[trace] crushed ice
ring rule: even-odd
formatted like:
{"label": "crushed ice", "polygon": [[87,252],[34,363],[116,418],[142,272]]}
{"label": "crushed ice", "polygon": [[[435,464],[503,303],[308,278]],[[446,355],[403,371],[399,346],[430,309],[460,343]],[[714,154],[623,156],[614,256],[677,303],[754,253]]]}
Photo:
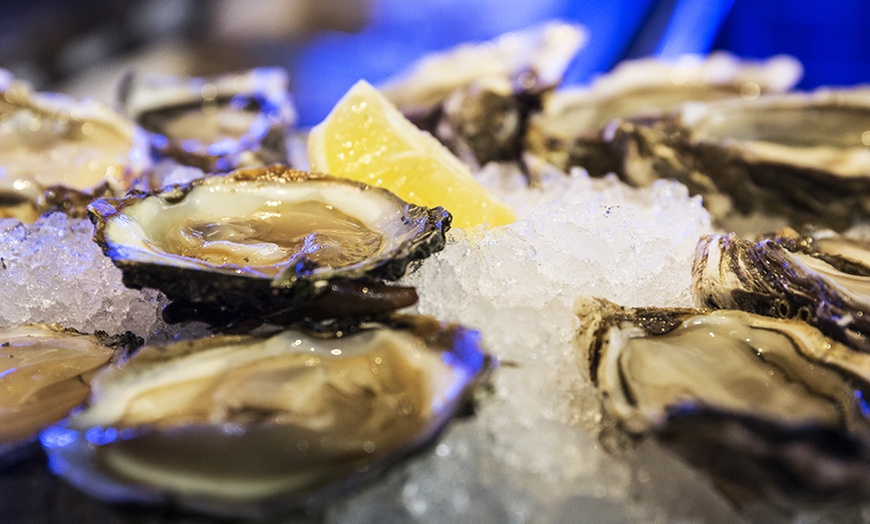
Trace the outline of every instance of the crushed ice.
{"label": "crushed ice", "polygon": [[[433,452],[331,511],[328,519],[335,522],[376,522],[376,515],[391,515],[398,519],[425,522],[639,522],[692,518],[715,511],[732,518],[726,504],[693,472],[674,459],[658,459],[659,449],[651,453],[653,464],[615,459],[602,452],[592,429],[601,422],[595,390],[583,379],[570,342],[579,324],[571,309],[576,296],[592,293],[625,305],[691,306],[690,285],[693,253],[699,237],[712,231],[710,219],[699,198],[691,198],[683,185],[662,180],[649,189],[632,189],[614,178],[592,179],[582,172],[552,173],[541,181],[541,189],[526,189],[520,174],[509,167],[490,164],[478,176],[491,191],[515,207],[520,219],[512,225],[487,231],[453,231],[446,249],[427,260],[404,281],[418,287],[420,312],[480,329],[488,348],[503,362],[494,379],[494,390],[473,419],[455,425]],[[648,493],[652,470],[678,470],[693,488],[694,504],[680,503],[681,509],[674,513],[674,503],[683,493],[667,492],[674,483],[663,482]]]}
{"label": "crushed ice", "polygon": [[[733,516],[719,497],[679,461],[662,456],[658,448],[627,462],[603,453],[593,431],[600,421],[596,394],[581,375],[570,344],[578,320],[571,313],[573,299],[580,294],[596,294],[625,305],[690,306],[690,269],[697,238],[711,232],[710,219],[697,198],[690,198],[684,186],[663,181],[648,189],[632,189],[613,179],[591,179],[582,173],[545,175],[540,189],[528,189],[516,170],[492,164],[479,173],[488,188],[517,209],[519,221],[493,230],[452,231],[447,249],[422,263],[404,282],[418,287],[420,312],[480,329],[488,347],[503,362],[494,377],[493,391],[474,418],[456,423],[436,447],[366,489],[329,507],[324,520],[334,522],[418,521],[423,522],[554,522],[559,521],[640,522],[708,517],[712,507],[727,519]],[[0,220],[0,296],[8,297],[0,305],[0,323],[54,322],[81,330],[132,331],[146,338],[167,329],[159,317],[165,298],[157,292],[125,289],[119,272],[92,241],[92,224],[54,214],[26,227],[14,220]],[[657,481],[656,471],[680,472],[682,483]],[[687,504],[684,489],[689,489],[695,502]]]}
{"label": "crushed ice", "polygon": [[128,289],[123,285],[120,272],[93,241],[93,226],[88,220],[71,219],[58,212],[39,219],[34,224],[24,225],[14,219],[0,219],[0,296],[6,297],[0,304],[0,325],[7,326],[29,323],[56,323],[85,332],[101,330],[111,333],[120,333],[128,330],[146,338],[160,323],[161,296],[154,290],[141,291]]}

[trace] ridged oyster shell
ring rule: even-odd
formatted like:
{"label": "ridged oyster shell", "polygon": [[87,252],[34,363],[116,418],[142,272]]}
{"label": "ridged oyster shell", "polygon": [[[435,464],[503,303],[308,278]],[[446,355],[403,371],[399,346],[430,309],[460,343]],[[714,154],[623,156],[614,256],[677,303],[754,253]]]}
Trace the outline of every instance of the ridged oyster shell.
{"label": "ridged oyster shell", "polygon": [[623,175],[623,144],[614,140],[615,129],[627,120],[656,119],[690,101],[709,101],[726,98],[754,99],[762,93],[786,91],[794,86],[802,74],[800,63],[789,57],[782,56],[756,63],[740,60],[726,53],[718,52],[707,57],[687,56],[672,63],[651,59],[624,61],[609,73],[598,78],[591,86],[561,89],[544,99],[543,111],[530,118],[526,147],[532,154],[566,171],[571,167],[582,167],[595,177],[611,172]]}
{"label": "ridged oyster shell", "polygon": [[54,471],[87,493],[107,501],[167,504],[226,517],[265,517],[295,508],[317,506],[432,442],[453,417],[466,410],[493,363],[480,346],[477,332],[424,317],[399,317],[387,325],[367,325],[360,331],[335,338],[294,330],[259,336],[216,336],[198,341],[144,347],[134,357],[95,376],[89,407],[43,433],[41,438]]}
{"label": "ridged oyster shell", "polygon": [[223,176],[213,176],[155,194],[134,194],[122,199],[102,199],[88,207],[96,227],[95,240],[123,272],[126,286],[159,288],[174,302],[172,311],[184,318],[191,316],[217,324],[248,319],[332,318],[371,315],[416,303],[414,289],[386,286],[379,281],[400,279],[410,263],[443,248],[451,216],[442,208],[427,208],[406,203],[388,191],[339,178],[274,166],[267,168],[242,169]]}
{"label": "ridged oyster shell", "polygon": [[865,398],[870,391],[870,354],[858,352],[827,337],[802,321],[777,319],[734,310],[707,310],[621,307],[601,299],[582,298],[574,306],[582,324],[576,342],[581,364],[601,393],[603,408],[622,428],[637,437],[652,436],[713,476],[718,486],[742,505],[763,500],[790,512],[796,508],[866,500],[870,493],[870,412]]}
{"label": "ridged oyster shell", "polygon": [[754,242],[743,239],[734,234],[707,236],[700,241],[696,250],[693,271],[692,293],[696,304],[707,307],[739,309],[765,315],[783,318],[797,318],[812,324],[832,338],[870,355],[870,250],[867,243],[828,234],[815,237],[802,237],[793,230],[786,230],[777,235]]}
{"label": "ridged oyster shell", "polygon": [[13,217],[30,223],[45,211],[60,209],[76,216],[84,216],[86,203],[94,196],[121,195],[128,189],[134,178],[149,165],[146,137],[133,123],[108,107],[91,100],[80,100],[58,93],[37,93],[27,84],[0,69],[0,217]]}
{"label": "ridged oyster shell", "polygon": [[491,161],[518,161],[528,114],[539,109],[541,97],[559,84],[576,53],[586,41],[585,31],[580,26],[559,22],[552,22],[522,31],[507,33],[487,42],[462,44],[455,48],[428,56],[378,87],[401,111],[419,127],[431,132],[463,160],[476,165],[483,165]]}
{"label": "ridged oyster shell", "polygon": [[208,172],[225,172],[242,167],[251,167],[288,162],[286,141],[297,116],[288,89],[289,81],[286,72],[278,68],[258,68],[246,72],[212,77],[180,77],[134,73],[125,78],[120,95],[120,102],[127,115],[150,133],[152,152],[159,158],[170,158],[182,164],[196,167]]}
{"label": "ridged oyster shell", "polygon": [[688,104],[673,115],[645,125],[627,125],[617,132],[629,153],[624,166],[626,179],[641,186],[659,177],[676,179],[687,185],[692,193],[703,195],[706,206],[725,228],[732,229],[729,222],[752,214],[777,219],[796,228],[809,223],[841,230],[868,216],[870,209],[870,136],[867,132],[867,121],[870,116],[870,87],[846,89],[821,89],[814,92],[762,96],[754,100],[726,100],[705,104]]}

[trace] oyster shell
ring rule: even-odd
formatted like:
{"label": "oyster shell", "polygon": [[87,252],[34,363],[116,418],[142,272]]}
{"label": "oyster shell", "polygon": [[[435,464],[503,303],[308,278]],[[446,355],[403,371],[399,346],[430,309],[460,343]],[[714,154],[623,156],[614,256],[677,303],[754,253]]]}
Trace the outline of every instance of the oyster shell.
{"label": "oyster shell", "polygon": [[[131,74],[125,79],[120,96],[124,112],[150,133],[152,150],[158,158],[171,158],[182,164],[213,172],[226,172],[238,168],[288,162],[285,142],[296,119],[296,112],[289,94],[287,74],[280,68],[259,68],[243,73],[203,78],[187,78],[157,75]],[[152,182],[153,190],[161,187],[158,182]]]}
{"label": "oyster shell", "polygon": [[583,325],[576,341],[582,363],[601,393],[604,407],[623,429],[639,437],[651,435],[712,475],[718,484],[743,503],[765,500],[787,510],[809,506],[866,500],[870,492],[870,417],[865,399],[870,385],[870,354],[858,352],[829,338],[805,322],[771,318],[733,310],[710,311],[686,309],[622,308],[602,299],[579,299],[574,307]]}
{"label": "oyster shell", "polygon": [[769,316],[800,319],[812,324],[832,338],[866,353],[870,354],[870,275],[861,265],[867,262],[870,251],[864,242],[837,237],[801,238],[794,230],[755,242],[741,239],[735,234],[707,236],[699,241],[693,266],[692,292],[695,303],[707,307],[740,309]]}
{"label": "oyster shell", "polygon": [[867,216],[870,209],[870,140],[866,123],[870,113],[870,87],[762,96],[755,100],[724,100],[704,105],[694,104],[683,106],[680,111],[651,125],[627,125],[621,131],[631,153],[625,164],[626,178],[636,182],[662,177],[679,179],[694,193],[703,195],[708,209],[728,230],[730,220],[753,214],[783,219],[792,226],[811,223],[840,230]]}
{"label": "oyster shell", "polygon": [[477,332],[424,317],[396,317],[391,325],[367,325],[359,332],[335,338],[298,331],[283,331],[267,336],[216,336],[198,341],[144,347],[134,357],[95,376],[89,407],[45,432],[41,438],[54,471],[87,493],[107,501],[174,505],[212,514],[235,517],[263,517],[302,506],[316,506],[433,441],[453,417],[465,410],[493,363],[480,346]]}
{"label": "oyster shell", "polygon": [[[624,176],[622,143],[614,140],[616,128],[626,120],[658,118],[690,101],[709,101],[725,98],[753,99],[766,92],[783,92],[793,87],[801,76],[802,68],[797,60],[782,56],[756,63],[741,61],[726,53],[719,52],[706,57],[687,56],[671,64],[654,59],[626,61],[595,81],[591,86],[565,89],[555,92],[544,100],[543,111],[530,119],[526,147],[532,154],[566,171],[573,166],[584,167],[592,176],[602,176],[610,171]],[[636,180],[629,176],[628,180],[636,185],[649,185],[652,181]]]}
{"label": "oyster shell", "polygon": [[90,390],[89,383],[91,376],[114,357],[116,350],[112,347],[131,342],[128,336],[112,340],[104,336],[88,335],[53,325],[25,325],[0,329],[0,464],[13,458],[29,442],[33,441],[41,429],[60,420],[73,408],[85,401]]}
{"label": "oyster shell", "polygon": [[156,194],[135,194],[123,199],[102,199],[88,207],[96,227],[95,240],[123,272],[126,286],[159,288],[174,302],[171,314],[197,317],[218,324],[235,319],[324,318],[367,316],[416,303],[414,289],[383,285],[379,279],[396,280],[402,276],[410,263],[443,248],[451,215],[441,207],[432,209],[406,203],[388,191],[343,179],[276,166],[243,170],[199,180]]}
{"label": "oyster shell", "polygon": [[28,84],[14,79],[10,74],[0,71],[0,217],[14,217],[30,223],[47,210],[63,210],[75,216],[85,216],[84,207],[94,195],[121,194],[127,190],[132,181],[148,164],[146,139],[131,122],[107,107],[90,100],[79,101],[63,94],[34,92]]}
{"label": "oyster shell", "polygon": [[509,161],[518,159],[527,118],[532,111],[539,109],[541,97],[560,83],[570,63],[587,37],[580,26],[557,22],[552,22],[529,30],[508,33],[488,42],[463,44],[453,49],[427,56],[407,70],[388,80],[378,89],[419,127],[431,132],[466,162],[479,165],[492,161]]}

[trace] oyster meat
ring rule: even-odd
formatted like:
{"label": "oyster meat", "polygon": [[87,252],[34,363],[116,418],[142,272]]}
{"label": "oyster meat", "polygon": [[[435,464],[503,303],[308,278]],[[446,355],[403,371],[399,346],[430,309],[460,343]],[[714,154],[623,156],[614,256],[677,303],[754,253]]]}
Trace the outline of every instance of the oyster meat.
{"label": "oyster meat", "polygon": [[870,416],[865,399],[870,390],[870,354],[859,352],[826,336],[802,321],[777,319],[734,310],[706,310],[620,307],[601,299],[582,298],[574,305],[582,325],[577,341],[581,363],[601,392],[604,408],[624,430],[640,437],[651,435],[709,473],[728,494],[743,503],[766,501],[790,511],[800,507],[867,500],[870,495]]}
{"label": "oyster meat", "polygon": [[432,133],[462,159],[475,165],[483,165],[491,161],[507,161],[518,160],[528,115],[539,108],[541,97],[560,83],[565,72],[586,38],[585,31],[578,26],[555,21],[529,30],[504,34],[489,42],[463,44],[453,49],[427,56],[407,70],[386,81],[380,88],[384,95],[418,126]]}
{"label": "oyster meat", "polygon": [[163,346],[146,346],[127,361],[109,368],[95,377],[89,407],[43,433],[41,439],[54,471],[87,493],[107,501],[168,504],[227,517],[263,517],[301,507],[314,507],[431,442],[452,418],[466,410],[493,363],[482,349],[476,332],[423,317],[394,317],[390,325],[370,324],[357,332],[334,338],[291,329],[263,336],[224,335]]}
{"label": "oyster meat", "polygon": [[702,194],[709,211],[729,230],[729,220],[753,214],[781,219],[794,228],[809,223],[841,230],[866,217],[870,211],[870,140],[866,123],[870,115],[870,88],[823,89],[810,93],[768,95],[752,100],[724,100],[713,103],[684,105],[678,112],[651,125],[626,127],[622,139],[631,143],[632,156],[625,163],[626,177],[631,180],[645,180],[657,177],[674,178],[686,184],[693,193]]}
{"label": "oyster meat", "polygon": [[219,323],[232,319],[271,318],[281,314],[292,319],[371,315],[413,304],[417,297],[412,288],[386,286],[380,281],[400,279],[409,264],[443,248],[451,216],[442,208],[427,208],[406,203],[388,191],[343,179],[274,166],[236,171],[228,175],[206,178],[156,194],[135,194],[124,199],[102,199],[88,207],[96,227],[95,240],[124,272],[124,284],[134,288],[150,287],[162,290],[175,303],[172,311],[203,315],[203,320]]}
{"label": "oyster meat", "polygon": [[831,233],[803,237],[793,230],[785,230],[776,235],[754,242],[743,239],[734,234],[706,236],[699,242],[694,259],[692,290],[695,303],[706,307],[738,309],[775,317],[798,318],[814,325],[830,337],[870,355],[870,248],[866,242],[845,238]]}
{"label": "oyster meat", "polygon": [[0,464],[14,456],[45,427],[60,420],[73,408],[85,401],[90,390],[89,383],[91,376],[113,358],[121,339],[111,340],[104,336],[88,335],[53,325],[27,325],[0,329]]}
{"label": "oyster meat", "polygon": [[526,148],[534,155],[566,171],[575,165],[584,168],[593,176],[602,176],[610,172],[616,173],[635,185],[649,185],[652,180],[638,179],[636,173],[625,173],[623,166],[624,147],[628,146],[616,139],[615,129],[631,120],[656,119],[690,101],[700,102],[726,98],[753,99],[766,92],[783,92],[793,87],[803,73],[800,63],[789,57],[777,57],[758,63],[742,61],[726,53],[714,53],[707,57],[687,56],[671,64],[654,59],[624,61],[612,71],[596,80],[591,86],[559,90],[544,100],[543,111],[530,119]]}
{"label": "oyster meat", "polygon": [[[184,78],[158,75],[132,74],[126,78],[120,94],[121,104],[129,116],[150,133],[152,150],[157,158],[170,158],[182,164],[213,172],[226,172],[239,167],[249,167],[288,162],[286,141],[296,118],[296,112],[289,94],[287,73],[277,68],[261,68],[242,73],[203,78]],[[152,186],[160,187],[159,181],[152,181]]]}
{"label": "oyster meat", "polygon": [[65,95],[54,93],[36,93],[25,83],[0,70],[0,217],[14,217],[30,223],[47,210],[62,209],[76,216],[85,216],[85,204],[95,195],[120,194],[127,190],[133,180],[148,164],[146,139],[134,124],[107,107],[92,101],[79,101]]}

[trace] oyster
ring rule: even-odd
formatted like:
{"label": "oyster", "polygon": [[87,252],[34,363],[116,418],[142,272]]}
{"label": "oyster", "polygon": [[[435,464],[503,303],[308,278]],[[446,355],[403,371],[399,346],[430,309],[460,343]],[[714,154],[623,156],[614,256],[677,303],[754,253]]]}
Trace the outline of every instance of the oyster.
{"label": "oyster", "polygon": [[524,31],[508,33],[488,42],[461,45],[453,49],[428,56],[380,86],[385,96],[419,127],[431,132],[463,160],[479,165],[492,161],[517,161],[528,115],[540,107],[540,98],[560,83],[570,63],[587,36],[579,26],[554,22]]}
{"label": "oyster", "polygon": [[296,113],[288,92],[288,78],[283,70],[276,68],[259,68],[244,73],[205,78],[185,78],[156,75],[131,74],[125,80],[120,95],[121,103],[127,114],[150,133],[152,149],[158,158],[171,158],[182,164],[214,172],[225,172],[240,167],[250,167],[287,162],[286,140],[296,119]]}
{"label": "oyster", "polygon": [[236,171],[228,175],[209,177],[156,194],[135,194],[123,199],[102,199],[88,207],[96,227],[95,240],[124,272],[124,283],[133,288],[150,287],[160,289],[174,302],[169,317],[178,314],[181,321],[190,316],[218,324],[235,319],[283,319],[356,317],[376,314],[413,304],[417,298],[413,288],[387,286],[379,281],[400,279],[409,264],[443,248],[451,217],[443,208],[426,208],[406,203],[388,191],[343,179],[274,166]]}
{"label": "oyster", "polygon": [[719,486],[742,503],[766,501],[790,511],[800,507],[866,500],[870,493],[870,412],[864,399],[870,391],[870,354],[858,352],[829,338],[802,321],[775,319],[740,311],[645,308],[625,309],[603,300],[583,298],[574,305],[582,325],[577,341],[582,364],[601,393],[604,407],[623,429],[637,436],[653,436],[713,476]]}
{"label": "oyster", "polygon": [[30,223],[47,210],[61,209],[75,216],[85,216],[84,207],[94,195],[121,194],[126,191],[132,181],[148,164],[146,138],[133,124],[107,107],[92,101],[79,101],[65,95],[54,93],[36,93],[26,84],[0,71],[0,217],[14,217]]}
{"label": "oyster", "polygon": [[116,346],[131,342],[130,337],[122,337],[111,340],[104,336],[88,335],[53,325],[27,325],[0,329],[0,462],[6,461],[34,439],[41,429],[60,420],[73,408],[85,401],[90,390],[89,383],[91,376],[113,358]]}
{"label": "oyster", "polygon": [[674,178],[686,184],[692,192],[703,195],[709,210],[729,230],[729,220],[753,214],[780,218],[795,226],[811,223],[840,230],[867,216],[870,211],[870,140],[866,123],[870,113],[870,88],[824,89],[813,92],[762,96],[755,100],[725,100],[704,105],[691,104],[652,125],[625,127],[623,137],[632,152],[625,165],[627,179],[637,181],[659,177]]}
{"label": "oyster", "polygon": [[[707,57],[687,56],[673,63],[666,63],[652,58],[623,62],[612,71],[596,80],[591,86],[560,90],[545,99],[542,112],[530,118],[526,148],[534,155],[564,170],[578,165],[595,177],[611,172],[624,176],[622,143],[615,141],[615,130],[627,120],[657,118],[690,101],[708,101],[725,98],[755,99],[761,93],[787,91],[799,80],[802,70],[798,61],[788,57],[776,57],[760,63],[743,62],[726,53],[714,53]],[[636,185],[649,185],[651,181],[628,178]]]}
{"label": "oyster", "polygon": [[355,333],[333,338],[292,329],[264,336],[214,336],[203,340],[145,347],[129,360],[96,376],[89,407],[41,434],[53,470],[87,493],[107,501],[171,504],[224,517],[262,517],[299,507],[315,506],[433,441],[453,417],[465,411],[493,363],[482,349],[476,332],[423,317],[396,317],[389,326],[370,324]]}
{"label": "oyster", "polygon": [[870,250],[865,242],[835,236],[801,237],[793,230],[787,230],[772,238],[765,238],[757,242],[741,239],[735,234],[707,236],[699,241],[693,266],[692,292],[696,304],[708,307],[738,309],[776,317],[801,319],[812,324],[832,338],[870,355],[870,273],[866,264],[870,261]]}

